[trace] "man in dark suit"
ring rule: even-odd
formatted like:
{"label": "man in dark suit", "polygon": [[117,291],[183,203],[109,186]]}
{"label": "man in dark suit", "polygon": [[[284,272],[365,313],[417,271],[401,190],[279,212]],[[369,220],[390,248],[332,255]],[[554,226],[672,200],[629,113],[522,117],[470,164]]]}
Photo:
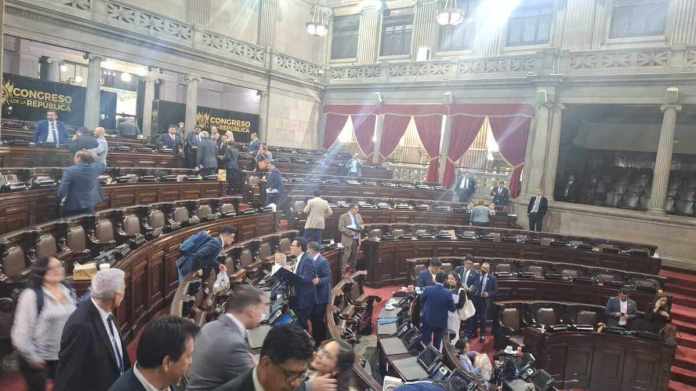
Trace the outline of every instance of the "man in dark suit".
{"label": "man in dark suit", "polygon": [[635,301],[629,298],[627,293],[622,287],[619,291],[617,296],[609,298],[606,307],[607,325],[611,327],[628,327],[630,323],[636,316],[637,309]]}
{"label": "man in dark suit", "polygon": [[47,120],[38,121],[35,129],[33,141],[36,144],[44,144],[59,147],[68,143],[69,138],[64,123],[58,120],[58,115],[56,111],[47,111]]}
{"label": "man in dark suit", "polygon": [[543,196],[543,192],[539,189],[536,195],[531,198],[528,205],[527,212],[528,212],[529,228],[530,231],[536,231],[541,232],[542,228],[543,220],[548,208],[548,202],[547,198]]}
{"label": "man in dark suit", "polygon": [[474,289],[473,299],[476,310],[476,316],[475,325],[478,324],[480,333],[479,338],[481,343],[485,342],[485,333],[487,322],[487,317],[488,311],[494,300],[496,295],[497,285],[495,276],[490,273],[490,265],[484,262],[481,266],[481,272],[477,284]]}
{"label": "man in dark suit", "polygon": [[261,142],[259,140],[256,132],[252,132],[250,135],[250,140],[248,145],[247,150],[252,156],[256,156],[257,153],[260,147]]}
{"label": "man in dark suit", "polygon": [[177,270],[179,274],[180,284],[189,273],[203,269],[205,277],[209,274],[212,269],[217,267],[220,272],[226,272],[227,270],[224,264],[218,262],[218,257],[223,249],[233,243],[237,234],[237,229],[233,226],[226,226],[222,228],[218,237],[210,236],[207,231],[201,231],[193,235],[185,240],[180,247],[181,256],[176,262]]}
{"label": "man in dark suit", "polygon": [[423,293],[421,298],[422,302],[422,340],[425,345],[432,344],[434,347],[439,349],[441,344],[443,333],[447,328],[448,311],[455,311],[455,304],[451,292],[444,287],[443,285],[447,277],[446,273],[440,271],[436,275],[435,280],[435,284],[426,288]]}
{"label": "man in dark suit", "polygon": [[267,172],[266,197],[266,204],[275,203],[279,208],[285,197],[285,191],[283,181],[280,172],[270,160],[261,160],[259,163],[259,168]]}
{"label": "man in dark suit", "polygon": [[[480,277],[479,273],[473,268],[472,256],[470,254],[466,254],[463,266],[458,266],[455,270],[460,277],[460,279],[462,286],[466,291],[467,295],[470,300],[473,300]],[[475,315],[465,321],[465,334],[468,339],[470,339],[474,337],[476,333],[476,328]]]}
{"label": "man in dark suit", "polygon": [[422,288],[434,285],[435,281],[434,276],[440,271],[441,267],[441,261],[437,258],[432,258],[427,269],[420,272],[417,277],[416,286]]}
{"label": "man in dark suit", "polygon": [[498,207],[503,207],[508,205],[510,197],[509,191],[505,186],[503,181],[499,181],[497,186],[493,188],[491,192],[492,202]]}
{"label": "man in dark suit", "polygon": [[263,291],[249,285],[239,285],[234,287],[225,305],[225,313],[216,320],[205,324],[196,340],[189,383],[186,391],[209,391],[243,374],[254,366],[254,360],[247,339],[248,330],[258,327],[264,316],[268,311],[269,299]]}
{"label": "man in dark suit", "polygon": [[307,332],[296,326],[286,325],[272,328],[264,340],[257,366],[244,374],[214,389],[214,391],[293,391],[304,386],[303,382],[305,380],[310,362],[313,356],[313,343]]}
{"label": "man in dark suit", "polygon": [[218,166],[217,155],[217,146],[206,131],[202,131],[200,134],[200,140],[196,157],[196,163],[201,175],[204,176],[215,174]]}
{"label": "man in dark suit", "polygon": [[194,339],[200,330],[192,321],[172,315],[150,321],[144,328],[139,340],[136,354],[137,361],[133,368],[125,372],[111,387],[108,391],[148,391],[152,390],[173,391],[172,385],[178,384],[183,377],[187,374],[191,364],[194,347]]}
{"label": "man in dark suit", "polygon": [[182,141],[180,135],[177,134],[177,130],[176,126],[172,124],[168,128],[168,132],[165,134],[161,134],[158,141],[159,147],[162,148],[171,149],[175,154],[179,153],[182,145]]}
{"label": "man in dark suit", "polygon": [[463,172],[459,178],[455,185],[454,190],[458,197],[458,202],[463,203],[468,203],[472,196],[476,191],[476,182],[474,177],[467,172]]}
{"label": "man in dark suit", "polygon": [[195,127],[193,131],[186,134],[185,144],[184,148],[185,156],[186,163],[188,168],[196,168],[198,147],[200,143],[201,138],[200,134],[201,130],[199,127]]}
{"label": "man in dark suit", "polygon": [[96,138],[90,130],[86,128],[82,127],[77,129],[69,145],[69,149],[73,154],[81,150],[91,150],[97,148],[99,144]]}
{"label": "man in dark suit", "polygon": [[303,279],[303,283],[297,283],[294,287],[294,297],[291,303],[291,306],[295,312],[298,318],[298,322],[304,329],[309,330],[308,323],[317,298],[316,291],[313,281],[315,277],[315,270],[312,258],[306,252],[306,242],[301,238],[292,241],[290,249],[291,255],[295,256],[296,261],[293,267],[293,272]]}
{"label": "man in dark suit", "polygon": [[83,150],[76,153],[74,159],[74,165],[65,169],[58,190],[58,198],[63,207],[63,216],[70,216],[85,213],[94,213],[97,204],[103,200],[98,178],[105,170],[105,166],[101,163],[95,161],[95,157],[92,152]]}
{"label": "man in dark suit", "polygon": [[92,280],[90,289],[91,298],[81,302],[65,324],[60,344],[59,361],[53,391],[107,391],[116,380],[132,366],[127,352],[127,346],[121,337],[114,314],[125,296],[125,273],[119,269],[113,268],[99,271]]}
{"label": "man in dark suit", "polygon": [[312,282],[316,291],[316,301],[311,315],[312,333],[314,339],[317,345],[318,345],[326,339],[326,325],[325,320],[326,308],[329,302],[331,287],[333,286],[331,276],[331,270],[328,261],[320,253],[320,246],[318,242],[312,241],[307,244],[307,251],[309,258],[313,260],[314,276]]}

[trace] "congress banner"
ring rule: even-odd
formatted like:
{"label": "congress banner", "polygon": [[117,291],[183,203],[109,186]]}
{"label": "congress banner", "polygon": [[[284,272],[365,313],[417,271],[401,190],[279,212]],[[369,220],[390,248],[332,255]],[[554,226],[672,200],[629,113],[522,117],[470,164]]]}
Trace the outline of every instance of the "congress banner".
{"label": "congress banner", "polygon": [[[244,142],[248,142],[250,138],[250,133],[258,131],[259,115],[253,114],[245,113],[199,106],[197,110],[196,121],[197,126],[209,131],[211,127],[216,126],[221,133],[228,131],[233,132],[236,141]],[[180,103],[159,100],[153,105],[156,118],[155,123],[157,124],[159,132],[164,132],[169,124],[176,124],[185,120],[185,105]]]}
{"label": "congress banner", "polygon": [[62,121],[73,126],[81,126],[84,122],[84,107],[86,90],[82,87],[36,79],[5,73],[2,87],[3,111],[3,118],[7,118],[36,121],[46,118],[46,112],[50,110],[57,111]]}

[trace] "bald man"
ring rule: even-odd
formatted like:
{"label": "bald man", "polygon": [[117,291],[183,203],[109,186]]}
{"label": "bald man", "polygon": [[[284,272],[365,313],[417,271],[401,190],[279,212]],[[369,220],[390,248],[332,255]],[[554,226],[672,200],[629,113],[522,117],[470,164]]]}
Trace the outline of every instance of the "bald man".
{"label": "bald man", "polygon": [[96,127],[94,133],[94,135],[97,141],[98,145],[96,148],[92,149],[92,151],[95,155],[96,161],[102,163],[106,168],[106,163],[108,151],[108,143],[105,137],[105,132],[106,134],[105,128],[101,127]]}

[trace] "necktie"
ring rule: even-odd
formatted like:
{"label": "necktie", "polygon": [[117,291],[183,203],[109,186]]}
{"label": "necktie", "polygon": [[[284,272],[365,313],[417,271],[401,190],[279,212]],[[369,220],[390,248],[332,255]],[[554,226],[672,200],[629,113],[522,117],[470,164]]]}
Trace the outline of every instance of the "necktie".
{"label": "necktie", "polygon": [[469,288],[467,283],[469,274],[470,274],[470,270],[467,270],[465,274],[463,282],[464,282],[465,287]]}
{"label": "necktie", "polygon": [[116,339],[118,336],[112,315],[111,314],[107,316],[107,322],[109,326],[109,334],[114,351],[115,356],[120,373],[124,372],[124,368],[122,353],[119,348],[119,346]]}
{"label": "necktie", "polygon": [[482,280],[481,293],[485,292],[487,281],[487,274],[484,274],[482,278]]}

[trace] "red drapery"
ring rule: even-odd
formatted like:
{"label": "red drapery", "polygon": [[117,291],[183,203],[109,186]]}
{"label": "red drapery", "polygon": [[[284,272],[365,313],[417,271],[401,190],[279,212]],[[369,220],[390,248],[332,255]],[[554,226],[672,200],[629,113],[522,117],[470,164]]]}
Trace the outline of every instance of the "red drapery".
{"label": "red drapery", "polygon": [[323,147],[326,149],[330,148],[335,142],[347,122],[348,116],[344,115],[330,113],[326,115],[325,127],[324,140]]}
{"label": "red drapery", "polygon": [[407,115],[398,115],[386,114],[384,118],[382,137],[379,154],[380,161],[384,161],[396,148],[404,134],[410,121],[411,117]]}
{"label": "red drapery", "polygon": [[374,143],[373,139],[374,135],[376,115],[371,114],[355,114],[351,116],[354,130],[357,141],[362,153],[367,159],[371,158],[374,152]]}
{"label": "red drapery", "polygon": [[453,184],[455,177],[455,167],[454,163],[461,158],[464,153],[468,150],[479,132],[485,118],[480,116],[473,116],[455,115],[451,117],[452,123],[448,154],[443,180],[443,186],[448,187]]}
{"label": "red drapery", "polygon": [[438,182],[439,161],[438,163],[441,137],[442,115],[440,114],[430,114],[432,115],[415,116],[414,119],[420,140],[431,159],[427,170],[426,181],[435,183]]}
{"label": "red drapery", "polygon": [[494,115],[489,117],[490,122],[493,134],[499,146],[500,152],[505,160],[514,167],[510,180],[510,192],[512,197],[515,198],[520,194],[520,181],[522,169],[523,168],[531,118],[527,116],[515,115]]}

